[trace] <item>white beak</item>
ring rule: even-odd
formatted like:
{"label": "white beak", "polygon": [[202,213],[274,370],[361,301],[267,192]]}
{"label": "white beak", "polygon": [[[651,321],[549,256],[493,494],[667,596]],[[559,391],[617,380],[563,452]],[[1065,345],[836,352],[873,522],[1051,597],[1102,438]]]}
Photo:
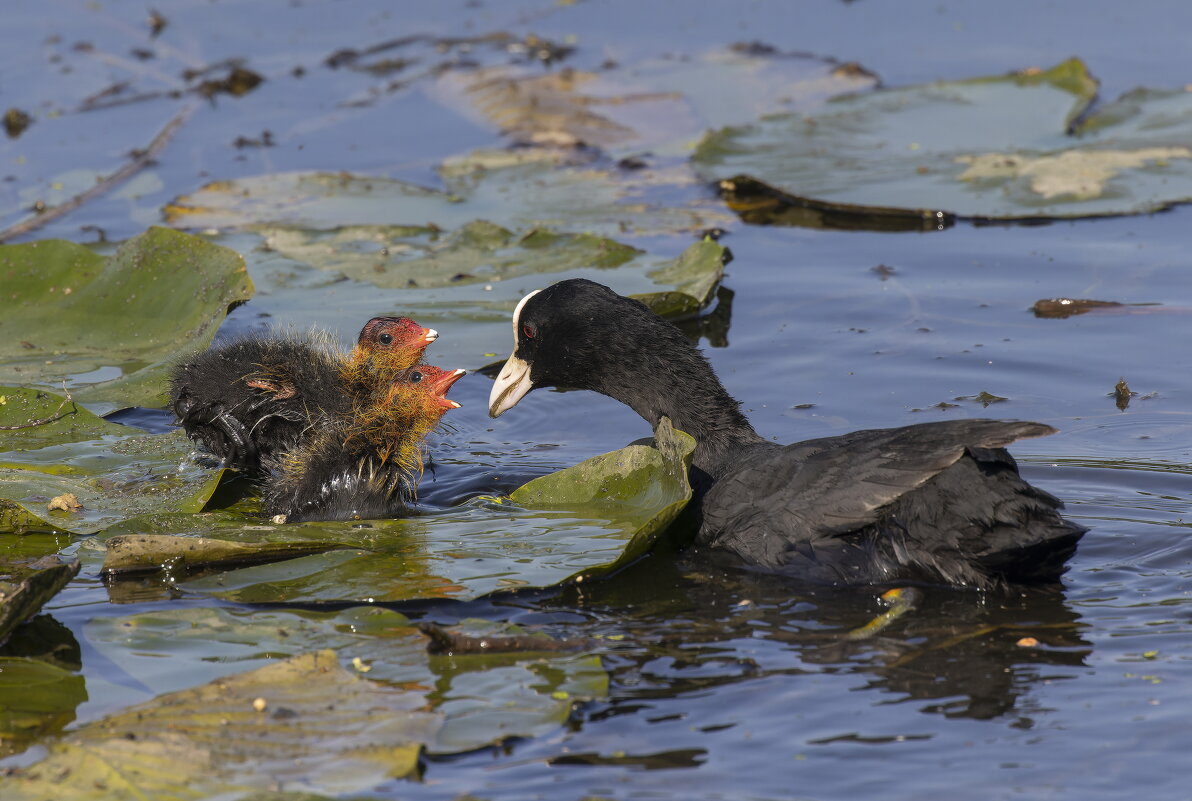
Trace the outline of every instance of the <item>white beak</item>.
{"label": "white beak", "polygon": [[491,390],[489,414],[494,419],[517,404],[532,388],[529,363],[512,354],[502,369]]}

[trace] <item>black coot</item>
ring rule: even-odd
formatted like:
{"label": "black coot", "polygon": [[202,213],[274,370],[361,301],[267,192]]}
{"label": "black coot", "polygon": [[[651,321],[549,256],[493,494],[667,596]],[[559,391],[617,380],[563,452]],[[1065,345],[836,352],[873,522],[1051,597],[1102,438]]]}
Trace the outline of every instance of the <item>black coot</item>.
{"label": "black coot", "polygon": [[831,583],[878,583],[909,580],[986,587],[1009,581],[1057,580],[1086,529],[1059,516],[1061,501],[1023,481],[1011,456],[1003,447],[1018,439],[1052,434],[1056,430],[1040,423],[970,419],[864,431],[781,446],[761,438],[720,383],[704,356],[675,328],[641,304],[592,281],[574,278],[528,295],[518,304],[513,321],[515,348],[491,391],[490,414],[495,417],[511,408],[532,388],[553,387],[594,390],[627,404],[654,426],[663,415],[697,439],[692,471],[698,545],[730,552],[748,564]]}

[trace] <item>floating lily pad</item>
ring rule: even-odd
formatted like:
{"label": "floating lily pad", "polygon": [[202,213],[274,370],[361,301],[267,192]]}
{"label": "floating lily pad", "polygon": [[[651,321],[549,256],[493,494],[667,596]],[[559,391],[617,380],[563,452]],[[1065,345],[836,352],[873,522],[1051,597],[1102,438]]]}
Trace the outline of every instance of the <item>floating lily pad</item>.
{"label": "floating lily pad", "polygon": [[324,650],[295,657],[190,689],[166,695],[83,726],[47,746],[48,756],[40,762],[15,771],[5,779],[5,799],[117,799],[215,796],[285,785],[318,792],[339,793],[360,791],[389,779],[407,777],[416,771],[422,744],[432,739],[441,725],[443,715],[423,710],[423,694],[362,679],[341,667],[334,651]]}
{"label": "floating lily pad", "polygon": [[674,290],[633,294],[629,296],[643,302],[657,314],[665,318],[680,318],[696,314],[711,302],[723,276],[723,267],[728,261],[729,251],[710,238],[688,248],[672,263],[649,273],[648,277],[659,284],[672,285]]}
{"label": "floating lily pad", "polygon": [[524,232],[541,227],[606,236],[689,233],[732,222],[685,165],[671,170],[623,171],[593,155],[545,149],[513,151],[488,150],[446,160],[439,171],[448,191],[433,190],[395,179],[334,173],[280,173],[216,182],[171,203],[164,212],[168,224],[191,230],[255,229],[277,236],[276,232],[294,229],[334,234],[344,228],[344,237],[363,253],[379,253],[381,237],[395,239],[400,254],[403,238],[424,249],[441,235],[478,219]]}
{"label": "floating lily pad", "polygon": [[0,425],[14,430],[0,430],[0,452],[37,449],[50,445],[96,439],[106,436],[125,436],[135,433],[135,429],[108,422],[61,395],[31,388],[0,386]]}
{"label": "floating lily pad", "polygon": [[613,237],[691,234],[713,227],[727,227],[735,222],[684,161],[673,159],[628,170],[595,152],[537,148],[511,150],[480,150],[445,160],[438,171],[443,182],[460,202],[460,211],[509,226],[524,227],[548,226],[562,230],[583,231]]}
{"label": "floating lily pad", "polygon": [[310,173],[291,172],[264,175],[209,183],[193,194],[177,198],[163,210],[165,219],[171,225],[186,229],[239,228],[265,223],[324,229],[356,225],[396,225],[406,227],[410,233],[433,230],[431,225],[450,228],[467,221],[467,215],[452,213],[452,198],[449,194],[393,179],[337,173]]}
{"label": "floating lily pad", "polygon": [[[49,445],[35,450],[0,452],[0,522],[12,529],[63,530],[78,534],[91,534],[134,515],[165,511],[195,513],[201,511],[223,476],[224,470],[205,468],[191,461],[192,445],[179,431],[164,435],[111,437]],[[80,506],[61,511],[50,511],[50,500],[68,494],[74,495]],[[135,433],[135,429],[113,426],[127,433]]]}
{"label": "floating lily pad", "polygon": [[[226,529],[218,538],[235,542],[283,536],[287,541],[331,545],[356,544],[361,550],[335,550],[276,563],[243,568],[184,582],[179,588],[238,602],[391,601],[425,598],[471,599],[499,590],[549,586],[611,573],[644,553],[684,507],[692,492],[686,476],[695,440],[664,422],[657,428],[654,447],[633,445],[531,482],[507,499],[477,499],[449,511],[406,519],[370,522],[367,529],[350,522],[306,523],[277,527],[280,531]],[[157,557],[159,563],[175,550],[171,548]]]}
{"label": "floating lily pad", "polygon": [[633,260],[640,251],[606,238],[585,234],[565,234],[537,228],[519,235],[486,221],[471,221],[442,239],[436,235],[408,237],[405,229],[386,226],[352,226],[325,232],[266,227],[262,231],[267,247],[292,259],[388,289],[431,289],[508,280],[534,273],[558,273],[587,268],[614,268]]}
{"label": "floating lily pad", "polygon": [[83,246],[59,240],[0,246],[0,293],[6,308],[0,320],[0,383],[55,385],[67,378],[78,401],[116,405],[154,405],[163,401],[166,369],[183,354],[207,345],[230,307],[251,297],[253,288],[240,255],[204,240],[164,228],[154,228],[122,244],[111,257],[100,256]]}
{"label": "floating lily pad", "polygon": [[882,90],[833,100],[817,112],[763,118],[750,125],[726,128],[706,135],[695,156],[696,167],[709,181],[748,176],[796,198],[871,208],[913,210],[995,219],[1049,218],[1143,213],[1192,198],[1192,93],[1134,93],[1102,112],[1085,117],[1096,92],[1096,83],[1079,60],[1072,59],[1045,71],[1031,70],[1004,76]]}
{"label": "floating lily pad", "polygon": [[[343,664],[364,678],[424,694],[425,707],[443,715],[444,726],[424,742],[429,750],[440,753],[463,751],[493,744],[512,736],[527,737],[547,733],[565,722],[575,702],[606,696],[608,678],[598,657],[590,655],[591,647],[575,652],[552,651],[547,647],[510,653],[468,654],[466,658],[428,653],[428,640],[401,614],[380,607],[359,607],[332,613],[214,608],[169,609],[116,618],[97,618],[87,625],[88,638],[103,654],[132,675],[144,676],[155,692],[174,690],[180,682],[210,681],[235,670],[242,670],[319,646],[334,648]],[[472,620],[451,628],[455,635],[555,642],[541,635],[535,636],[509,624]],[[156,669],[164,657],[172,662],[170,672]]]}
{"label": "floating lily pad", "polygon": [[[335,284],[340,303],[355,302],[373,311],[383,303],[436,329],[452,333],[436,344],[436,359],[470,368],[491,363],[494,339],[506,337],[512,311],[525,292],[567,277],[586,277],[609,285],[624,295],[644,295],[655,310],[668,315],[691,315],[710,300],[709,287],[720,280],[727,251],[717,243],[696,243],[676,260],[657,260],[618,240],[590,232],[592,218],[579,211],[572,220],[571,207],[592,208],[590,188],[574,187],[553,200],[544,187],[566,172],[542,164],[529,163],[518,197],[539,204],[527,207],[475,190],[476,202],[449,203],[446,195],[439,196],[440,213],[428,221],[427,195],[414,193],[418,203],[410,206],[409,185],[398,181],[332,176],[267,176],[204,189],[187,200],[196,211],[179,219],[183,224],[202,223],[217,226],[250,226],[252,234],[236,234],[238,247],[277,270],[313,275],[311,268],[355,281]],[[518,219],[524,211],[540,212],[553,222],[578,221],[581,233],[569,233],[566,225],[550,229]],[[302,293],[295,293],[288,310],[299,320],[304,314]],[[481,207],[502,216],[477,218],[460,213]],[[637,220],[639,215],[617,211],[620,220]],[[308,182],[315,201],[301,201]],[[595,228],[619,229],[615,218]],[[342,220],[359,213],[357,224],[345,225]],[[266,247],[253,248],[257,235]],[[296,191],[289,205],[285,192]],[[697,223],[684,213],[687,224]],[[518,171],[520,166],[497,168]]]}
{"label": "floating lily pad", "polygon": [[705,129],[748,122],[762,114],[810,106],[832,96],[869,89],[876,85],[877,77],[855,64],[845,64],[804,54],[786,54],[765,46],[741,45],[696,54],[625,63],[595,72],[572,69],[544,72],[513,66],[442,73],[430,94],[474,120],[490,123],[517,142],[573,146],[579,143],[616,152],[647,149],[655,153],[686,152]]}
{"label": "floating lily pad", "polygon": [[0,643],[6,641],[15,627],[32,617],[78,573],[81,563],[76,559],[62,559],[52,554],[35,561],[23,563],[17,560],[6,560],[0,563]]}

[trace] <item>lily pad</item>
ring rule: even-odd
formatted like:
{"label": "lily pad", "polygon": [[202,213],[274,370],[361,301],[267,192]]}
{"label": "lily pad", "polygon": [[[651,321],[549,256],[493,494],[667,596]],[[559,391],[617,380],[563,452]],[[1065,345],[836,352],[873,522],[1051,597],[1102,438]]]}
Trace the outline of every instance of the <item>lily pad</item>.
{"label": "lily pad", "polygon": [[[239,181],[233,187],[199,192],[190,201],[205,209],[183,219],[219,225],[251,225],[251,233],[233,234],[238,246],[258,262],[254,269],[284,271],[288,282],[314,280],[321,273],[354,281],[337,281],[335,291],[340,304],[354,303],[371,312],[384,303],[424,324],[452,334],[436,344],[436,359],[466,367],[479,367],[492,362],[493,340],[506,335],[512,311],[525,292],[566,277],[586,277],[609,285],[622,294],[652,296],[644,299],[661,314],[685,316],[696,312],[711,299],[708,288],[720,280],[727,253],[718,243],[697,242],[675,260],[655,259],[616,239],[590,232],[585,214],[577,215],[584,234],[509,221],[518,206],[494,197],[484,208],[504,214],[502,219],[462,217],[460,206],[441,198],[443,214],[433,218],[434,227],[427,227],[426,208],[408,206],[407,185],[397,181],[329,176],[325,182],[311,178],[321,202],[287,208],[285,197],[252,203],[254,192],[270,197],[295,187],[277,176]],[[542,199],[543,213],[557,219],[570,218],[568,203],[582,206],[589,201],[588,189],[572,189],[552,207]],[[324,303],[308,309],[310,293],[294,292],[287,298],[287,311],[296,322],[311,313],[325,313]],[[540,172],[549,183],[556,171],[538,164],[527,168],[524,198],[537,197],[534,191],[546,192],[535,177]],[[342,190],[347,209],[362,209],[359,224],[341,225],[343,219],[356,212],[341,210],[336,192]],[[370,223],[371,219],[388,219],[396,224]],[[358,206],[359,199],[368,196],[373,202]],[[258,235],[265,248],[255,248]],[[619,228],[612,219],[606,228]]]}
{"label": "lily pad", "polygon": [[6,778],[5,797],[14,801],[38,799],[118,799],[214,796],[284,786],[316,792],[343,793],[363,790],[389,779],[409,776],[416,771],[421,744],[435,737],[443,715],[422,710],[423,694],[365,680],[341,667],[334,651],[324,650],[295,657],[190,689],[168,694],[81,727],[47,746],[48,756],[38,763],[14,771]]}
{"label": "lily pad", "polygon": [[[116,618],[99,618],[88,623],[88,639],[107,657],[130,674],[145,677],[154,692],[173,691],[178,683],[210,680],[318,646],[335,648],[343,664],[367,679],[423,694],[425,708],[443,715],[443,727],[423,743],[431,752],[452,753],[495,744],[511,736],[526,737],[548,733],[565,722],[575,702],[606,696],[608,679],[599,658],[590,654],[591,648],[572,653],[551,652],[548,647],[511,653],[468,654],[466,658],[427,653],[427,639],[400,613],[378,607],[357,607],[334,613],[214,608],[169,609]],[[451,629],[460,636],[538,639],[509,624],[471,620]],[[156,668],[167,656],[172,666],[168,672]]]}
{"label": "lily pad", "polygon": [[6,641],[15,627],[32,617],[79,572],[80,564],[77,559],[62,559],[57,556],[50,555],[30,563],[6,560],[0,564],[0,643]]}
{"label": "lily pad", "polygon": [[[32,450],[0,453],[0,522],[10,529],[64,530],[77,534],[92,534],[131,516],[163,511],[195,513],[201,511],[223,477],[224,469],[208,469],[191,460],[193,445],[179,432],[159,435],[110,437],[51,445]],[[68,494],[74,495],[80,505],[64,511],[50,511],[51,500]],[[135,429],[113,426],[131,435]]]}
{"label": "lily pad", "polygon": [[406,227],[409,233],[432,230],[436,227],[453,227],[467,221],[467,215],[452,213],[453,199],[449,194],[393,179],[337,173],[312,173],[291,172],[269,174],[209,183],[193,194],[176,199],[163,210],[166,223],[185,229],[241,228],[265,223],[284,224],[300,228],[332,229],[351,225],[396,225]]}
{"label": "lily pad", "polygon": [[279,173],[215,182],[176,200],[165,208],[165,219],[171,225],[190,230],[259,230],[268,235],[292,229],[331,233],[346,229],[345,236],[361,240],[357,247],[362,254],[380,253],[379,237],[406,239],[424,248],[440,235],[479,219],[524,232],[543,227],[613,237],[629,233],[640,235],[688,233],[732,222],[685,165],[667,170],[624,171],[595,154],[533,148],[515,151],[483,150],[446,160],[439,170],[447,191],[432,190],[396,179],[337,173]]}
{"label": "lily pad", "polygon": [[814,105],[832,96],[869,89],[876,85],[877,77],[855,64],[845,64],[804,54],[787,54],[763,45],[738,45],[696,53],[625,63],[597,71],[566,69],[545,73],[513,65],[442,73],[430,95],[475,120],[491,124],[517,142],[573,146],[579,144],[606,149],[614,153],[647,149],[654,153],[686,153],[705,129],[749,121],[759,115]]}
{"label": "lily pad", "polygon": [[218,539],[250,542],[265,537],[330,545],[355,544],[360,550],[334,550],[281,562],[238,569],[180,583],[178,588],[238,602],[393,601],[427,598],[473,599],[492,592],[577,582],[617,570],[646,552],[691,498],[687,474],[695,440],[664,421],[655,432],[655,446],[632,445],[536,480],[516,491],[510,499],[477,499],[446,512],[399,520],[373,521],[365,529],[354,523],[306,523],[277,527],[280,531],[226,529]]}
{"label": "lily pad", "polygon": [[125,436],[135,433],[134,429],[108,422],[61,395],[26,387],[0,386],[0,426],[10,430],[0,430],[0,452],[37,449],[50,445],[96,439],[106,436]]}
{"label": "lily pad", "polygon": [[122,244],[111,257],[103,257],[80,245],[59,240],[0,246],[0,296],[5,300],[5,313],[0,319],[0,383],[53,385],[68,380],[78,401],[123,406],[163,403],[166,369],[184,353],[207,345],[230,307],[249,298],[254,290],[241,257],[232,251],[170,229],[154,228]]}
{"label": "lily pad", "polygon": [[681,318],[696,314],[712,301],[723,277],[723,267],[729,260],[729,251],[710,238],[689,247],[672,263],[647,274],[657,284],[672,285],[674,289],[665,291],[633,294],[632,297],[644,303],[660,316],[666,318]]}
{"label": "lily pad", "polygon": [[1047,70],[1027,70],[1009,75],[882,90],[833,100],[817,112],[764,117],[749,125],[709,132],[695,152],[696,167],[709,181],[748,176],[793,197],[819,202],[885,209],[912,210],[987,219],[1025,219],[1130,214],[1154,211],[1192,197],[1192,93],[1136,93],[1102,112],[1086,116],[1096,93],[1096,83],[1079,60],[1072,59]]}
{"label": "lily pad", "polygon": [[262,232],[266,246],[294,260],[336,272],[388,289],[431,289],[508,280],[529,274],[566,272],[584,268],[613,268],[635,259],[640,251],[606,238],[585,234],[565,234],[537,228],[519,235],[486,221],[471,221],[442,238],[437,235],[407,236],[407,229],[384,226],[352,226],[325,232],[265,227]]}

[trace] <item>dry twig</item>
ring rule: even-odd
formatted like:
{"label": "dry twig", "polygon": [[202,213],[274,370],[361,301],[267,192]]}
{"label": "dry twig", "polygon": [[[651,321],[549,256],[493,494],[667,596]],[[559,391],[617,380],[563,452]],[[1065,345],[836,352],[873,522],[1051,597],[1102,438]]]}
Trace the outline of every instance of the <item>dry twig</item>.
{"label": "dry twig", "polygon": [[63,390],[65,397],[52,415],[25,423],[25,424],[9,426],[0,426],[0,430],[7,431],[19,430],[44,425],[55,421],[64,417],[68,414],[74,413],[78,409],[73,409],[69,412],[62,412],[63,407],[68,403],[73,404],[73,398],[63,381]]}

